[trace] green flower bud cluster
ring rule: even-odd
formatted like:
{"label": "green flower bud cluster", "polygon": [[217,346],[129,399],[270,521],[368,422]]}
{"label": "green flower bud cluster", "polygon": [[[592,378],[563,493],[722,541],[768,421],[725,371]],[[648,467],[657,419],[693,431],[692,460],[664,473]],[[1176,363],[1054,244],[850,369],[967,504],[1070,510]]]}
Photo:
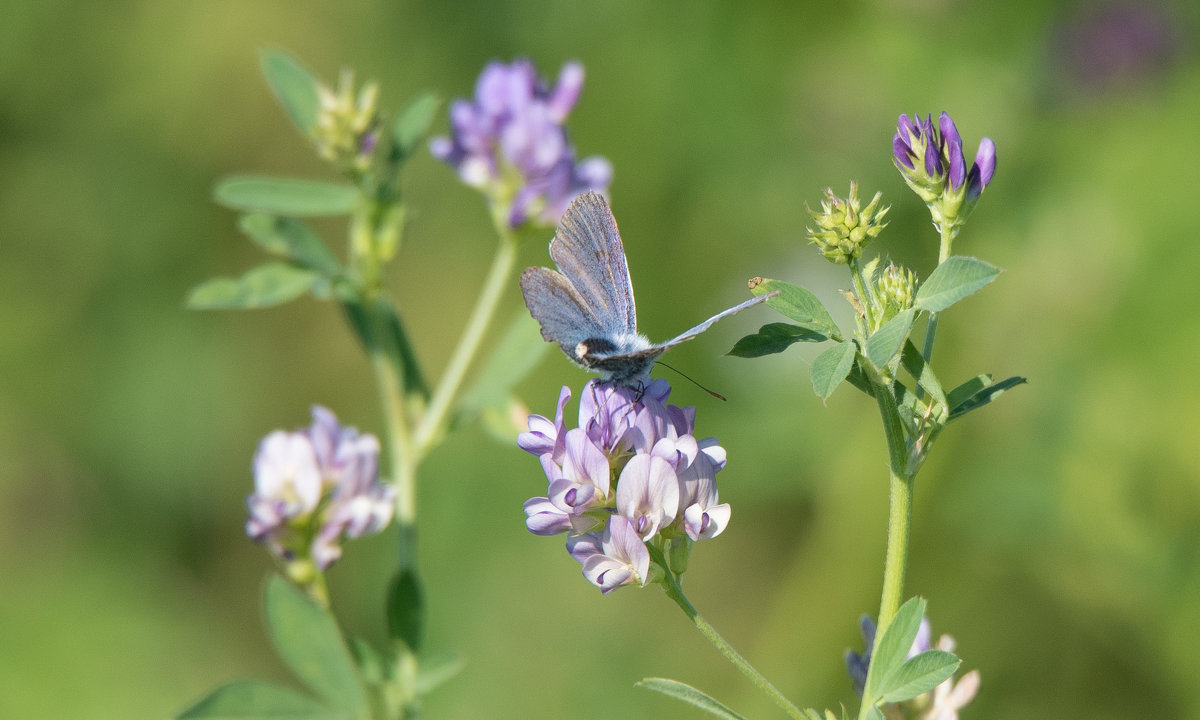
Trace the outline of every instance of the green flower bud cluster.
{"label": "green flower bud cluster", "polygon": [[374,82],[366,83],[356,95],[354,91],[354,74],[352,70],[344,70],[340,76],[336,92],[321,83],[317,87],[319,102],[318,113],[312,134],[319,156],[341,169],[356,174],[364,173],[370,168],[378,138],[378,85]]}
{"label": "green flower bud cluster", "polygon": [[860,257],[865,246],[882,232],[887,223],[881,222],[891,207],[878,208],[883,193],[877,192],[865,208],[861,206],[858,196],[858,184],[852,181],[849,195],[845,200],[836,196],[830,188],[825,191],[826,198],[821,202],[821,213],[807,209],[816,222],[817,228],[808,227],[807,232],[810,242],[816,245],[825,258],[836,264],[845,264]]}
{"label": "green flower bud cluster", "polygon": [[876,293],[880,304],[884,310],[885,321],[893,317],[898,313],[913,306],[914,298],[917,285],[917,279],[915,273],[907,268],[890,263],[878,276],[876,283]]}

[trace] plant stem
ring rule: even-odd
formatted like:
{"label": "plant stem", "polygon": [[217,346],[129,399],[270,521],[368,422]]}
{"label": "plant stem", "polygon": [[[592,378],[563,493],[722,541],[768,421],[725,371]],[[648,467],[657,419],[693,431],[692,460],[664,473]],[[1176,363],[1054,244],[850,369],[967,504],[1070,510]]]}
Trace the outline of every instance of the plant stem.
{"label": "plant stem", "polygon": [[873,382],[878,406],[884,427],[889,454],[889,479],[890,501],[887,548],[885,558],[884,579],[877,625],[876,644],[901,604],[906,567],[915,475],[910,474],[907,469],[907,449],[903,430],[890,384]]}
{"label": "plant stem", "polygon": [[730,645],[696,610],[687,599],[676,577],[668,570],[660,552],[656,554],[655,561],[662,565],[666,573],[664,589],[667,594],[683,611],[695,626],[716,649],[790,717],[796,720],[806,720],[803,712],[788,700],[785,696]]}
{"label": "plant stem", "polygon": [[433,395],[431,403],[414,434],[414,448],[418,456],[423,456],[437,439],[463,379],[479,347],[509,280],[516,259],[518,246],[515,237],[505,224],[497,222],[497,229],[500,235],[499,247],[476,305]]}
{"label": "plant stem", "polygon": [[[415,492],[416,460],[409,438],[409,429],[405,413],[402,384],[386,350],[376,335],[372,339],[371,346],[368,351],[379,389],[387,428],[387,440],[392,472],[392,482],[396,488],[396,520],[401,526],[415,524],[416,512],[416,496]],[[377,313],[371,312],[372,321],[377,318]]]}
{"label": "plant stem", "polygon": [[[957,229],[950,227],[947,223],[943,223],[940,229],[940,238],[938,266],[947,260],[950,255],[953,240],[957,233]],[[922,356],[926,363],[930,362],[938,323],[938,313],[930,313],[925,334]]]}

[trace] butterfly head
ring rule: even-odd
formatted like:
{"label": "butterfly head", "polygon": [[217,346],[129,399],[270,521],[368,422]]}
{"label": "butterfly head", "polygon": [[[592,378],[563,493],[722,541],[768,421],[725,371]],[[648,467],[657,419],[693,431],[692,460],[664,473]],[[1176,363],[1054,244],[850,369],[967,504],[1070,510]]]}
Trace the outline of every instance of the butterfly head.
{"label": "butterfly head", "polygon": [[580,365],[599,374],[607,381],[622,385],[633,386],[647,379],[649,372],[657,357],[663,353],[666,348],[654,345],[645,337],[637,333],[620,333],[611,338],[598,337],[585,339],[576,344],[572,358]]}

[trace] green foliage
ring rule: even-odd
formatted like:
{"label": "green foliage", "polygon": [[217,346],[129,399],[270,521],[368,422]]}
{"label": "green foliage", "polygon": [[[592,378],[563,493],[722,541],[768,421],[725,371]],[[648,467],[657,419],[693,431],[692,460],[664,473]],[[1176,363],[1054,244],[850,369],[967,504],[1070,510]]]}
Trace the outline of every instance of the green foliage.
{"label": "green foliage", "polygon": [[414,653],[421,651],[423,637],[422,632],[425,610],[424,592],[419,577],[413,568],[404,568],[397,573],[390,586],[387,601],[387,617],[389,634],[393,639],[404,643],[406,647]]}
{"label": "green foliage", "polygon": [[361,717],[368,709],[368,699],[354,659],[333,616],[326,610],[319,607],[302,592],[277,575],[272,575],[266,586],[266,618],[270,637],[279,655],[294,673],[318,696],[334,707],[345,710],[351,718]]}
{"label": "green foliage", "polygon": [[330,278],[340,275],[342,271],[340,263],[321,238],[301,220],[262,213],[252,213],[240,217],[239,227],[250,239],[267,252],[284,257]]}
{"label": "green foliage", "polygon": [[840,720],[847,720],[848,717],[844,707],[840,716],[836,714],[831,710],[825,710],[823,714],[820,711],[810,708],[802,710],[805,720]]}
{"label": "green foliage", "polygon": [[180,720],[351,720],[352,716],[346,712],[330,709],[315,700],[291,690],[263,682],[250,680],[230,683],[219,688],[206,697],[175,717]]}
{"label": "green foliage", "polygon": [[912,377],[916,382],[918,387],[931,397],[936,406],[944,411],[947,407],[948,402],[941,385],[931,367],[911,341],[906,341],[901,357],[901,365]]}
{"label": "green foliage", "polygon": [[826,350],[813,361],[811,372],[811,380],[815,393],[823,400],[827,400],[836,388],[846,379],[854,365],[857,352],[857,345],[852,341],[844,341]]}
{"label": "green foliage", "polygon": [[935,649],[923,652],[907,660],[892,676],[881,682],[881,700],[885,703],[894,703],[910,699],[930,690],[953,675],[959,666],[961,661],[951,653]]}
{"label": "green foliage", "polygon": [[187,306],[193,309],[251,309],[275,306],[295,299],[308,292],[320,297],[327,297],[329,286],[327,280],[316,272],[281,262],[274,262],[262,265],[247,272],[240,279],[218,278],[210,280],[193,289],[188,297]]}
{"label": "green foliage", "polygon": [[911,308],[899,313],[887,322],[868,338],[866,349],[866,355],[873,365],[878,368],[884,368],[900,350],[907,339],[910,330],[917,310]]}
{"label": "green foliage", "polygon": [[823,342],[829,339],[827,335],[810,327],[801,326],[784,323],[770,323],[761,327],[757,333],[741,338],[727,354],[735,357],[752,358],[782,352],[796,342]]}
{"label": "green foliage", "polygon": [[272,50],[265,50],[260,53],[261,69],[271,89],[297,128],[307,137],[311,134],[315,125],[319,104],[316,80],[311,74],[292,58],[283,53]]}
{"label": "green foliage", "polygon": [[341,300],[349,322],[365,347],[381,347],[393,367],[398,369],[398,374],[402,377],[406,394],[428,397],[430,391],[410,342],[402,320],[391,303],[381,297],[369,303],[348,292]]}
{"label": "green foliage", "polygon": [[999,382],[993,383],[990,375],[985,374],[976,377],[952,391],[947,398],[950,420],[956,419],[989,403],[1009,389],[1027,382],[1026,378],[1017,376],[1011,377]]}
{"label": "green foliage", "polygon": [[417,150],[428,131],[436,114],[442,103],[440,98],[429,92],[416,97],[400,112],[393,123],[392,132],[395,152],[403,159],[410,157]]}
{"label": "green foliage", "polygon": [[352,185],[307,180],[250,176],[235,176],[221,180],[214,189],[214,201],[227,207],[239,210],[297,217],[306,216],[333,216],[346,215],[353,212],[359,201],[359,191]]}
{"label": "green foliage", "polygon": [[425,657],[421,660],[415,685],[415,693],[419,696],[425,696],[460,673],[465,666],[465,662],[456,654],[447,654],[441,656]]}
{"label": "green foliage", "polygon": [[745,718],[696,688],[675,680],[664,678],[645,678],[634,685],[656,691],[702,710],[713,716],[727,720],[745,720]]}
{"label": "green foliage", "polygon": [[935,269],[918,290],[915,300],[916,307],[927,312],[940,312],[992,282],[1001,273],[1000,269],[984,261],[975,258],[963,256],[953,256],[948,258]]}
{"label": "green foliage", "polygon": [[915,596],[903,604],[886,627],[880,628],[881,634],[875,645],[863,694],[863,707],[875,707],[882,703],[895,703],[913,698],[929,690],[954,674],[960,662],[953,654],[937,650],[926,651],[910,659],[905,659],[916,636],[925,612],[925,600]]}
{"label": "green foliage", "polygon": [[840,334],[836,325],[822,303],[809,291],[797,285],[778,280],[759,279],[751,285],[751,293],[758,297],[773,292],[779,293],[766,301],[767,305],[797,323],[802,327],[829,338],[840,340]]}

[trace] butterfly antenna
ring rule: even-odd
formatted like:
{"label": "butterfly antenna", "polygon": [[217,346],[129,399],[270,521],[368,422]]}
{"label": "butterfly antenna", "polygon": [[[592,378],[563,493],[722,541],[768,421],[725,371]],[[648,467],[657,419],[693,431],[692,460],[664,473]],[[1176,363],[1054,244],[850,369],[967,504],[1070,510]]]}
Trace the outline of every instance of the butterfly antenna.
{"label": "butterfly antenna", "polygon": [[660,365],[676,373],[702,390],[714,397],[722,401],[728,401],[723,395],[707,388],[696,381],[679,370],[661,361],[656,361],[655,364]]}

